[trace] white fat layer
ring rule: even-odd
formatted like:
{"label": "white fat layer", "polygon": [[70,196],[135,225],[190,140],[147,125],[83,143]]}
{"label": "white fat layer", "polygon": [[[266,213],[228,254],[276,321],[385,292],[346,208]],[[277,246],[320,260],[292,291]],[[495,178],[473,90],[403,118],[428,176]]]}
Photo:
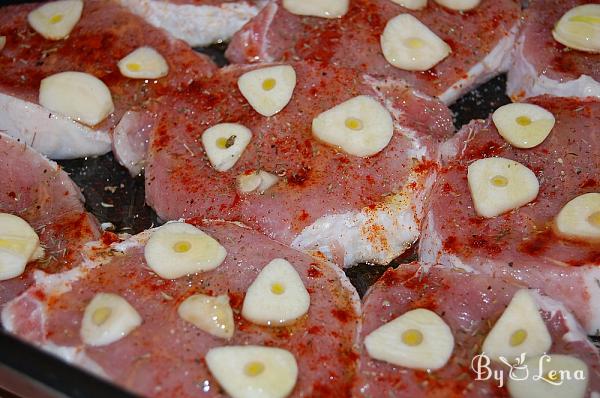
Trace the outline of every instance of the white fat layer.
{"label": "white fat layer", "polygon": [[600,268],[596,265],[586,265],[587,270],[583,275],[583,280],[587,293],[587,301],[590,311],[589,318],[584,324],[588,334],[600,336],[600,306],[597,305],[600,303]]}
{"label": "white fat layer", "polygon": [[447,268],[456,268],[471,273],[478,273],[476,270],[467,264],[463,263],[460,258],[454,255],[447,253],[442,250],[442,244],[440,236],[436,231],[435,222],[432,213],[428,213],[424,222],[424,227],[421,234],[421,239],[419,243],[419,249],[418,253],[420,262],[422,265],[424,270],[428,271],[431,266],[438,265]]}
{"label": "white fat layer", "polygon": [[77,347],[61,346],[48,342],[46,342],[38,346],[43,350],[58,357],[64,361],[71,364],[77,365],[83,368],[97,376],[107,379],[109,378],[102,367],[96,362],[88,356],[86,354],[83,348]]}
{"label": "white fat layer", "polygon": [[309,252],[319,251],[330,260],[334,260],[337,246],[344,250],[343,266],[348,267],[360,262],[365,262],[379,264],[387,264],[396,257],[401,254],[419,238],[419,225],[416,212],[412,205],[415,198],[407,192],[401,192],[387,198],[386,202],[379,205],[374,209],[365,208],[360,211],[356,211],[323,216],[307,227],[294,239],[291,246],[296,249]]}
{"label": "white fat layer", "polygon": [[45,155],[53,159],[69,159],[82,157],[103,155],[111,150],[111,140],[108,131],[94,130],[71,119],[54,113],[37,104],[19,99],[13,96],[0,93],[0,130],[26,143]]}
{"label": "white fat layer", "polygon": [[529,290],[541,310],[551,313],[549,317],[554,317],[557,313],[561,314],[567,328],[567,332],[561,338],[566,342],[576,342],[578,341],[586,343],[592,350],[596,349],[592,342],[588,338],[586,332],[576,319],[572,313],[567,309],[563,303],[541,294],[536,290]]}
{"label": "white fat layer", "polygon": [[264,2],[254,5],[244,1],[225,3],[218,6],[182,4],[174,4],[167,1],[151,0],[119,0],[121,4],[142,17],[148,22],[154,26],[165,30],[177,38],[185,41],[191,46],[196,47],[207,46],[211,44],[227,40],[246,23],[259,12]]}
{"label": "white fat layer", "polygon": [[145,137],[147,132],[152,129],[153,125],[151,123],[145,124],[142,116],[139,112],[127,111],[115,128],[113,135],[113,152],[118,162],[122,165],[127,168],[132,176],[138,175],[144,169],[146,158],[146,152],[148,141]]}
{"label": "white fat layer", "polygon": [[546,94],[562,97],[600,97],[600,83],[587,75],[581,75],[578,79],[562,81],[551,79],[542,74],[538,74],[535,67],[528,60],[524,52],[524,36],[518,40],[515,52],[514,61],[508,72],[507,83],[507,94],[514,99],[521,99]]}
{"label": "white fat layer", "polygon": [[467,73],[467,77],[458,81],[438,97],[441,101],[448,105],[453,103],[461,96],[475,87],[483,83],[497,75],[507,71],[511,63],[511,56],[512,52],[519,28],[519,22],[511,28],[506,37],[502,38],[496,45],[491,52],[486,55],[483,60],[474,65]]}

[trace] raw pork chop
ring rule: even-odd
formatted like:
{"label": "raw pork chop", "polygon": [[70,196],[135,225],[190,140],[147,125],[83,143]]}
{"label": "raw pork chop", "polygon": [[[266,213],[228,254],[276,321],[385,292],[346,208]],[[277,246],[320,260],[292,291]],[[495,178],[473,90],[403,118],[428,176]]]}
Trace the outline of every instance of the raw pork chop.
{"label": "raw pork chop", "polygon": [[[157,110],[165,110],[154,123],[146,172],[146,199],[162,219],[168,220],[198,216],[212,219],[239,220],[280,242],[304,251],[319,251],[331,260],[347,265],[367,261],[386,264],[400,254],[418,238],[422,201],[433,176],[438,143],[453,131],[450,113],[441,103],[417,93],[397,80],[376,79],[350,70],[310,63],[296,63],[297,84],[290,103],[277,115],[265,119],[250,107],[236,86],[238,76],[258,66],[234,66],[223,69],[209,81],[194,85],[183,94],[162,99]],[[315,140],[311,132],[311,121],[320,113],[359,94],[370,95],[386,107],[394,118],[394,134],[389,144],[382,152],[367,158],[348,155]],[[226,172],[217,172],[208,162],[200,137],[208,127],[221,122],[241,123],[253,131],[253,138],[235,166]],[[263,170],[279,176],[279,182],[264,194],[239,194],[235,177],[254,170]],[[147,117],[141,117],[138,126],[148,126]]]}
{"label": "raw pork chop", "polygon": [[[2,315],[5,327],[11,332],[56,354],[68,361],[84,367],[144,396],[161,397],[214,397],[223,395],[215,380],[209,373],[204,358],[207,351],[215,346],[253,344],[280,347],[293,353],[298,363],[298,381],[292,396],[319,396],[342,397],[348,396],[355,370],[357,356],[355,349],[360,313],[358,295],[339,268],[329,263],[314,260],[306,255],[278,244],[258,233],[236,224],[214,222],[200,227],[221,243],[228,253],[224,263],[214,270],[173,280],[162,279],[149,270],[144,258],[144,246],[151,232],[144,232],[105,250],[93,250],[90,258],[80,267],[61,275],[38,277],[36,285],[8,305]],[[296,268],[310,295],[309,314],[288,327],[271,327],[254,325],[240,316],[240,312],[246,290],[262,268],[274,258],[285,258]],[[103,347],[84,346],[79,333],[84,308],[97,292],[111,292],[122,296],[136,309],[143,319],[142,325],[121,340]],[[234,312],[235,333],[228,342],[204,332],[179,317],[177,307],[185,298],[198,293],[213,295],[228,295]]]}
{"label": "raw pork chop", "polygon": [[[41,4],[31,4],[3,7],[0,16],[0,36],[6,36],[6,44],[0,53],[0,68],[3,72],[0,78],[0,129],[23,140],[51,158],[61,159],[103,154],[111,150],[110,132],[127,109],[143,105],[153,97],[168,90],[184,87],[193,80],[210,75],[216,67],[207,58],[194,52],[184,43],[174,39],[161,30],[154,28],[113,1],[107,0],[91,0],[85,2],[81,18],[67,39],[56,41],[47,40],[37,33],[28,25],[27,14]],[[78,71],[90,73],[103,81],[110,89],[115,107],[115,112],[98,125],[90,127],[74,122],[68,118],[51,112],[38,105],[38,93],[41,79],[62,71]],[[121,75],[117,66],[118,61],[140,46],[151,46],[163,55],[169,65],[169,74],[161,79],[147,81],[127,78]]]}
{"label": "raw pork chop", "polygon": [[232,35],[260,11],[266,0],[171,0],[167,1],[161,0],[119,0],[121,4],[127,7],[133,12],[141,16],[153,26],[164,29],[175,37],[185,41],[190,45],[196,47],[207,46],[213,43],[228,41]]}
{"label": "raw pork chop", "polygon": [[546,94],[569,97],[582,97],[593,96],[600,97],[600,54],[596,54],[570,49],[555,40],[552,35],[552,31],[555,25],[564,13],[578,5],[594,3],[589,1],[581,0],[531,0],[528,8],[525,12],[525,23],[518,38],[514,56],[514,61],[508,73],[507,88],[508,95],[516,99]]}
{"label": "raw pork chop", "polygon": [[23,143],[0,133],[0,208],[0,212],[14,214],[26,220],[36,231],[45,250],[45,254],[43,258],[28,265],[25,272],[19,277],[0,282],[0,306],[12,299],[25,290],[32,282],[33,270],[41,270],[50,274],[63,271],[72,267],[74,262],[78,262],[82,246],[88,241],[97,239],[100,234],[98,223],[93,216],[85,212],[83,205],[83,196],[68,175],[55,164]]}
{"label": "raw pork chop", "polygon": [[[448,363],[439,370],[431,372],[407,369],[371,358],[362,344],[358,377],[354,389],[356,397],[404,396],[409,397],[479,397],[490,396],[501,397],[508,396],[508,391],[495,380],[476,380],[477,375],[471,367],[473,359],[480,351],[485,338],[520,286],[503,280],[481,275],[472,275],[436,267],[431,267],[428,273],[423,273],[417,264],[403,265],[396,270],[388,269],[376,284],[372,286],[364,299],[361,341],[374,330],[408,311],[418,308],[425,308],[441,316],[451,329],[455,340],[454,351]],[[542,316],[553,341],[549,353],[573,355],[586,362],[589,368],[588,394],[600,391],[600,356],[571,313],[561,303],[535,292],[534,297],[542,311]],[[505,377],[509,368],[503,367]],[[497,365],[493,369],[502,369]]]}
{"label": "raw pork chop", "polygon": [[[596,334],[600,328],[600,308],[597,304],[600,299],[600,248],[598,244],[564,240],[554,234],[552,226],[554,218],[565,204],[575,197],[585,193],[600,191],[600,130],[600,102],[592,100],[582,101],[572,98],[537,97],[530,101],[554,113],[556,123],[550,134],[542,144],[532,149],[516,149],[504,141],[491,121],[476,121],[465,127],[454,140],[455,148],[447,147],[448,151],[457,151],[458,157],[441,170],[432,192],[421,240],[420,257],[426,264],[439,264],[474,272],[514,278],[527,286],[540,289],[544,293],[563,302],[579,319],[590,334]],[[476,159],[498,156],[516,160],[534,171],[540,183],[539,195],[532,203],[497,217],[484,219],[476,215],[467,182],[467,166]]]}
{"label": "raw pork chop", "polygon": [[[235,63],[285,61],[301,59],[318,60],[341,66],[354,67],[362,72],[394,78],[401,78],[428,95],[438,97],[447,104],[451,103],[467,91],[506,70],[516,34],[520,11],[520,3],[513,0],[483,0],[475,9],[462,13],[443,8],[430,0],[426,8],[420,11],[410,11],[389,0],[352,0],[347,14],[337,20],[312,17],[300,17],[290,13],[283,8],[280,0],[269,2],[260,13],[235,35],[226,53],[229,60]],[[388,20],[402,13],[411,13],[451,46],[452,54],[430,70],[423,72],[410,72],[397,69],[386,61],[381,52],[380,37]]]}

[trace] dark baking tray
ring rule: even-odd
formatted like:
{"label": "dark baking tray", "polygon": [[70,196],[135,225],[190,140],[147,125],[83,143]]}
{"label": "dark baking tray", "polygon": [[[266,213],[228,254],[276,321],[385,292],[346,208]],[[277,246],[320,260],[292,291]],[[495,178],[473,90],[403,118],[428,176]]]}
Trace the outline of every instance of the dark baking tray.
{"label": "dark baking tray", "polygon": [[[109,397],[114,398],[126,398],[134,396],[79,369],[69,365],[11,336],[0,330],[0,397],[62,398],[66,397],[81,398]],[[156,215],[145,203],[144,194],[144,180],[142,176],[131,177],[126,169],[120,166],[111,154],[98,157],[58,162],[81,188],[85,197],[87,210],[96,216],[101,223],[112,223],[115,232],[137,233],[160,223]],[[476,118],[485,118],[498,107],[509,102],[505,94],[506,76],[499,76],[466,95],[450,108],[454,113],[454,121],[457,128]],[[375,266],[367,264],[361,264],[345,271],[361,297],[388,266]],[[226,45],[221,44],[196,50],[209,55],[221,67],[227,63],[223,54]],[[393,266],[417,259],[414,247],[389,265]],[[0,0],[0,5],[28,2],[20,0]]]}

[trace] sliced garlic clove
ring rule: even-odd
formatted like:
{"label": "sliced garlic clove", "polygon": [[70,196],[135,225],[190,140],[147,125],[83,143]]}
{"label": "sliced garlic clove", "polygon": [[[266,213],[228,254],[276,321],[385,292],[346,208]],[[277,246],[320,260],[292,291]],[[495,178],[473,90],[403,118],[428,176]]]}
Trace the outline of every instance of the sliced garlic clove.
{"label": "sliced garlic clove", "polygon": [[338,147],[344,152],[354,156],[365,157],[373,156],[383,150],[389,143],[393,135],[393,120],[388,110],[372,97],[361,95],[344,102],[318,115],[312,122],[312,132],[317,139],[327,144]]}
{"label": "sliced garlic clove", "polygon": [[274,259],[262,269],[247,291],[242,308],[242,317],[256,324],[271,326],[279,326],[292,323],[297,319],[307,313],[310,305],[310,297],[298,273],[290,263],[283,259]]}
{"label": "sliced garlic clove", "polygon": [[507,388],[512,398],[582,398],[586,396],[589,377],[589,372],[587,364],[576,357],[565,355],[554,354],[529,357],[519,366],[515,366],[511,372],[514,376],[508,378]]}
{"label": "sliced garlic clove", "polygon": [[19,217],[8,213],[0,213],[0,281],[15,278],[23,273],[28,262],[40,258],[43,254],[43,249],[41,248],[38,235],[26,221]]}
{"label": "sliced garlic clove", "polygon": [[374,359],[381,360],[396,365],[413,369],[434,370],[442,368],[448,361],[453,351],[454,345],[454,338],[451,330],[441,317],[428,309],[414,309],[383,325],[369,334],[365,339],[365,346],[369,355]]}
{"label": "sliced garlic clove", "polygon": [[6,36],[0,36],[0,50],[1,52],[4,48],[6,44]]}
{"label": "sliced garlic clove", "polygon": [[295,386],[298,374],[298,368],[294,356],[289,352],[279,348],[248,345],[244,346],[232,346],[211,348],[205,356],[206,363],[211,373],[228,395],[234,398],[266,397],[271,398],[283,398],[288,396]]}
{"label": "sliced garlic clove", "polygon": [[482,217],[491,218],[520,207],[534,200],[537,196],[539,189],[539,183],[534,173],[523,165],[513,160],[497,157],[477,160],[468,166],[468,183],[476,212]]}
{"label": "sliced garlic clove", "polygon": [[514,362],[523,352],[529,357],[546,353],[552,345],[552,339],[544,321],[540,315],[539,308],[535,300],[527,289],[521,289],[515,293],[511,301],[501,316],[488,334],[482,346],[482,351],[486,356],[495,361],[500,361],[500,356],[505,358],[510,362]]}
{"label": "sliced garlic clove", "polygon": [[558,234],[568,238],[572,238],[588,240],[600,240],[600,193],[588,193],[579,196],[568,202],[560,211],[555,220],[555,228]]}
{"label": "sliced garlic clove", "polygon": [[519,148],[532,148],[540,144],[547,138],[555,124],[555,119],[554,115],[545,109],[536,105],[524,103],[511,103],[503,106],[497,109],[492,115],[492,119],[500,135],[513,146]]}
{"label": "sliced garlic clove", "polygon": [[238,80],[238,88],[255,111],[264,116],[268,117],[279,113],[291,100],[296,83],[296,74],[294,68],[288,65],[281,65],[257,69],[243,74]]}
{"label": "sliced garlic clove", "polygon": [[51,40],[59,40],[67,37],[78,22],[81,17],[83,6],[83,2],[79,0],[60,0],[46,3],[35,9],[28,14],[28,21],[30,25],[34,30],[45,38]]}
{"label": "sliced garlic clove", "polygon": [[341,17],[347,13],[349,6],[349,0],[283,0],[283,7],[289,12],[296,15],[307,16],[312,16],[326,18],[337,18]]}
{"label": "sliced garlic clove", "polygon": [[568,47],[578,50],[595,53],[600,52],[600,4],[585,4],[573,8],[563,15],[555,26],[552,33],[555,40]]}
{"label": "sliced garlic clove", "polygon": [[82,339],[85,344],[93,346],[104,346],[115,342],[126,336],[142,324],[142,318],[134,308],[122,297],[118,295],[110,293],[98,293],[87,306],[84,312],[80,334]]}
{"label": "sliced garlic clove", "polygon": [[435,0],[435,2],[441,5],[446,8],[453,10],[460,11],[465,11],[472,10],[480,4],[481,0]]}
{"label": "sliced garlic clove", "polygon": [[145,247],[144,256],[149,267],[159,276],[166,279],[174,279],[189,275],[214,269],[223,263],[227,254],[225,248],[216,240],[209,235],[192,225],[181,222],[172,222],[162,226],[153,232]]}
{"label": "sliced garlic clove", "polygon": [[181,318],[208,333],[219,338],[230,339],[233,335],[235,329],[232,309],[229,303],[229,299],[227,295],[223,295],[214,297],[201,294],[197,294],[189,297],[180,304],[178,308],[178,313]]}
{"label": "sliced garlic clove", "polygon": [[238,189],[243,193],[248,193],[255,192],[262,194],[267,190],[273,186],[279,181],[279,177],[275,175],[262,170],[247,173],[243,173],[237,177]]}
{"label": "sliced garlic clove", "polygon": [[90,126],[94,126],[104,120],[108,115],[114,111],[114,107],[110,91],[106,85],[99,79],[92,75],[80,72],[62,72],[44,78],[41,82],[39,94],[39,101],[40,105],[52,111],[56,112]]}
{"label": "sliced garlic clove", "polygon": [[218,171],[223,172],[232,168],[239,159],[249,143],[252,137],[251,131],[243,125],[231,123],[222,123],[211,127],[204,132],[202,136],[202,142],[211,165]]}
{"label": "sliced garlic clove", "polygon": [[427,4],[427,0],[391,0],[392,2],[397,4],[405,8],[412,10],[417,10],[425,8]]}
{"label": "sliced garlic clove", "polygon": [[451,52],[450,46],[441,39],[425,25],[412,15],[408,14],[401,14],[388,21],[381,38],[381,45],[384,56],[388,63],[400,69],[411,71],[424,71],[430,69],[448,56]]}
{"label": "sliced garlic clove", "polygon": [[166,76],[170,70],[164,57],[152,47],[143,46],[138,48],[126,56],[118,62],[118,67],[122,75],[135,79],[157,79]]}

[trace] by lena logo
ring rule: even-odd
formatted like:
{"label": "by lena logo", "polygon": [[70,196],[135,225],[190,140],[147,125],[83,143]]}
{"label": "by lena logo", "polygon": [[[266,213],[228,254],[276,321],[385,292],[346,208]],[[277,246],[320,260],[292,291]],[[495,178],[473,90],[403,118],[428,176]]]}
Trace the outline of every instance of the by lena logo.
{"label": "by lena logo", "polygon": [[[495,380],[500,388],[504,386],[505,380],[508,379],[519,381],[530,379],[534,381],[541,381],[558,387],[568,380],[585,380],[585,374],[583,369],[570,370],[566,369],[548,369],[552,359],[550,355],[544,354],[538,357],[537,363],[530,361],[526,361],[526,354],[522,353],[519,357],[515,357],[513,361],[509,361],[507,358],[500,356],[499,359],[507,368],[491,367],[491,360],[484,352],[472,358],[471,367],[476,376],[476,380],[482,381]],[[532,364],[533,369],[529,369]]]}

